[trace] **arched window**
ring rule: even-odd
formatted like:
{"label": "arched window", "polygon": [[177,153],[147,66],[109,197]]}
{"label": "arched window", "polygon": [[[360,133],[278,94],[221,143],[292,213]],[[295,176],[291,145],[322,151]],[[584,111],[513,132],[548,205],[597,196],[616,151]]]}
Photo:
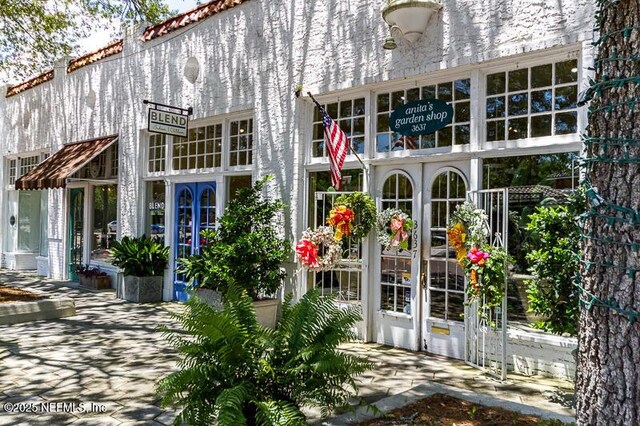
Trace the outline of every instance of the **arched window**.
{"label": "arched window", "polygon": [[[411,314],[411,298],[412,284],[411,267],[412,263],[411,252],[406,250],[382,250],[381,261],[380,289],[381,295],[380,310],[400,312]],[[409,178],[404,173],[395,173],[388,177],[383,186],[382,203],[382,211],[389,208],[401,210],[412,218],[413,192],[413,187]],[[412,239],[410,235],[409,240],[409,247],[412,247]]]}
{"label": "arched window", "polygon": [[461,267],[457,263],[455,250],[450,247],[446,231],[449,218],[457,206],[465,201],[466,191],[466,185],[462,176],[454,170],[450,169],[439,174],[435,179],[432,186],[431,201],[429,265],[429,280],[428,284],[430,307],[429,316],[445,320],[462,321],[462,315],[464,311],[464,275]]}

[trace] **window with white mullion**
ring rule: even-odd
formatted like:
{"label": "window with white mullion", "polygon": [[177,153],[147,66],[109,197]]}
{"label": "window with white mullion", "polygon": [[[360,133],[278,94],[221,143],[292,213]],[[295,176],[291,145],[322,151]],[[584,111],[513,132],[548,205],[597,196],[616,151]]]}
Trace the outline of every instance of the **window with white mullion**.
{"label": "window with white mullion", "polygon": [[486,119],[486,141],[514,140],[577,133],[578,62],[574,59],[569,60],[489,74],[486,77],[486,99],[485,103]]}
{"label": "window with white mullion", "polygon": [[[366,100],[364,96],[359,98],[342,100],[336,102],[324,104],[323,106],[329,115],[340,127],[345,133],[353,150],[359,154],[364,153],[365,147]],[[327,157],[326,140],[324,132],[323,118],[319,108],[314,108],[313,124],[312,129],[313,134],[312,139],[312,157]],[[350,150],[348,154],[352,154]]]}

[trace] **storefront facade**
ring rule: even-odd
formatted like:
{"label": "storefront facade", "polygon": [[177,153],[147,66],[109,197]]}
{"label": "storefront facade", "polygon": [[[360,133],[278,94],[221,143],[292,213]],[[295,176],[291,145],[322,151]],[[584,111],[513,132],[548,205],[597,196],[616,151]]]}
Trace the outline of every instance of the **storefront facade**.
{"label": "storefront facade", "polygon": [[[166,24],[129,29],[122,40],[77,60],[60,60],[51,76],[9,88],[0,102],[3,141],[1,232],[4,268],[37,270],[56,279],[73,279],[72,265],[91,263],[113,274],[115,287],[119,272],[109,264],[108,247],[113,238],[146,233],[162,237],[173,253],[165,279],[165,300],[184,300],[184,281],[175,272],[176,259],[198,248],[198,230],[213,227],[235,190],[269,173],[275,176],[267,191],[289,206],[283,217],[284,233],[293,241],[307,228],[319,225],[334,195],[327,193],[328,165],[320,115],[307,97],[293,95],[299,85],[312,92],[346,133],[365,166],[350,154],[345,165],[345,189],[370,192],[380,209],[391,207],[403,209],[415,222],[409,252],[383,252],[372,233],[336,270],[317,274],[300,271],[293,258],[285,266],[290,274],[285,288],[298,297],[313,286],[338,295],[339,303],[360,305],[364,316],[358,334],[365,340],[464,359],[466,342],[463,299],[464,279],[448,249],[445,232],[448,216],[454,207],[476,191],[509,187],[515,204],[549,193],[561,196],[577,181],[571,154],[580,151],[580,132],[586,124],[586,113],[577,107],[578,93],[587,86],[591,54],[591,5],[587,0],[534,4],[526,0],[491,2],[444,2],[441,10],[431,18],[424,34],[414,44],[400,38],[396,51],[381,49],[389,29],[380,16],[385,1],[314,1],[278,3],[250,0],[234,2],[235,7],[208,7],[206,14],[188,14]],[[510,334],[510,364],[516,370],[572,376],[572,343],[515,329]],[[91,141],[115,135],[114,142],[58,178],[60,184],[18,191],[14,182],[41,161],[75,142]],[[432,135],[402,138],[389,130],[389,114],[405,103],[420,99],[439,99],[453,106],[454,122]],[[186,139],[148,132],[146,99],[193,110]],[[528,321],[518,285],[513,285],[513,317]],[[544,352],[560,345],[564,349],[546,360]],[[22,264],[16,258],[33,259]]]}

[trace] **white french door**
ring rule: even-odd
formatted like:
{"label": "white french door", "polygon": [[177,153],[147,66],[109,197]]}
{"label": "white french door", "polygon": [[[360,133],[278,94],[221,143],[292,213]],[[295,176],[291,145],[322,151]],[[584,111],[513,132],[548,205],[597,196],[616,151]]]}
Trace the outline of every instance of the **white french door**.
{"label": "white french door", "polygon": [[464,358],[465,339],[464,316],[464,298],[465,282],[463,270],[457,263],[455,250],[450,247],[446,231],[450,215],[455,211],[456,206],[464,202],[468,188],[469,162],[453,162],[444,167],[440,164],[425,164],[423,184],[425,195],[425,208],[423,218],[422,236],[423,240],[421,284],[424,304],[421,324],[422,330],[421,349],[428,352],[460,359]]}

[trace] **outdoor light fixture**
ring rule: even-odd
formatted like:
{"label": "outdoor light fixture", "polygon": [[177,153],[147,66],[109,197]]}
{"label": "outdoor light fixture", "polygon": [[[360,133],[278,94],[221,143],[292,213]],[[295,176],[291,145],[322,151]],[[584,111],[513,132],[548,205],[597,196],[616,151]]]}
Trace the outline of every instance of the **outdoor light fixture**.
{"label": "outdoor light fixture", "polygon": [[395,29],[402,34],[408,41],[412,43],[418,40],[425,31],[429,20],[433,14],[439,10],[442,6],[438,0],[388,0],[387,6],[383,9],[382,14],[384,20],[390,27],[391,37],[385,39],[383,48],[388,49],[395,49],[397,46],[392,34]]}

